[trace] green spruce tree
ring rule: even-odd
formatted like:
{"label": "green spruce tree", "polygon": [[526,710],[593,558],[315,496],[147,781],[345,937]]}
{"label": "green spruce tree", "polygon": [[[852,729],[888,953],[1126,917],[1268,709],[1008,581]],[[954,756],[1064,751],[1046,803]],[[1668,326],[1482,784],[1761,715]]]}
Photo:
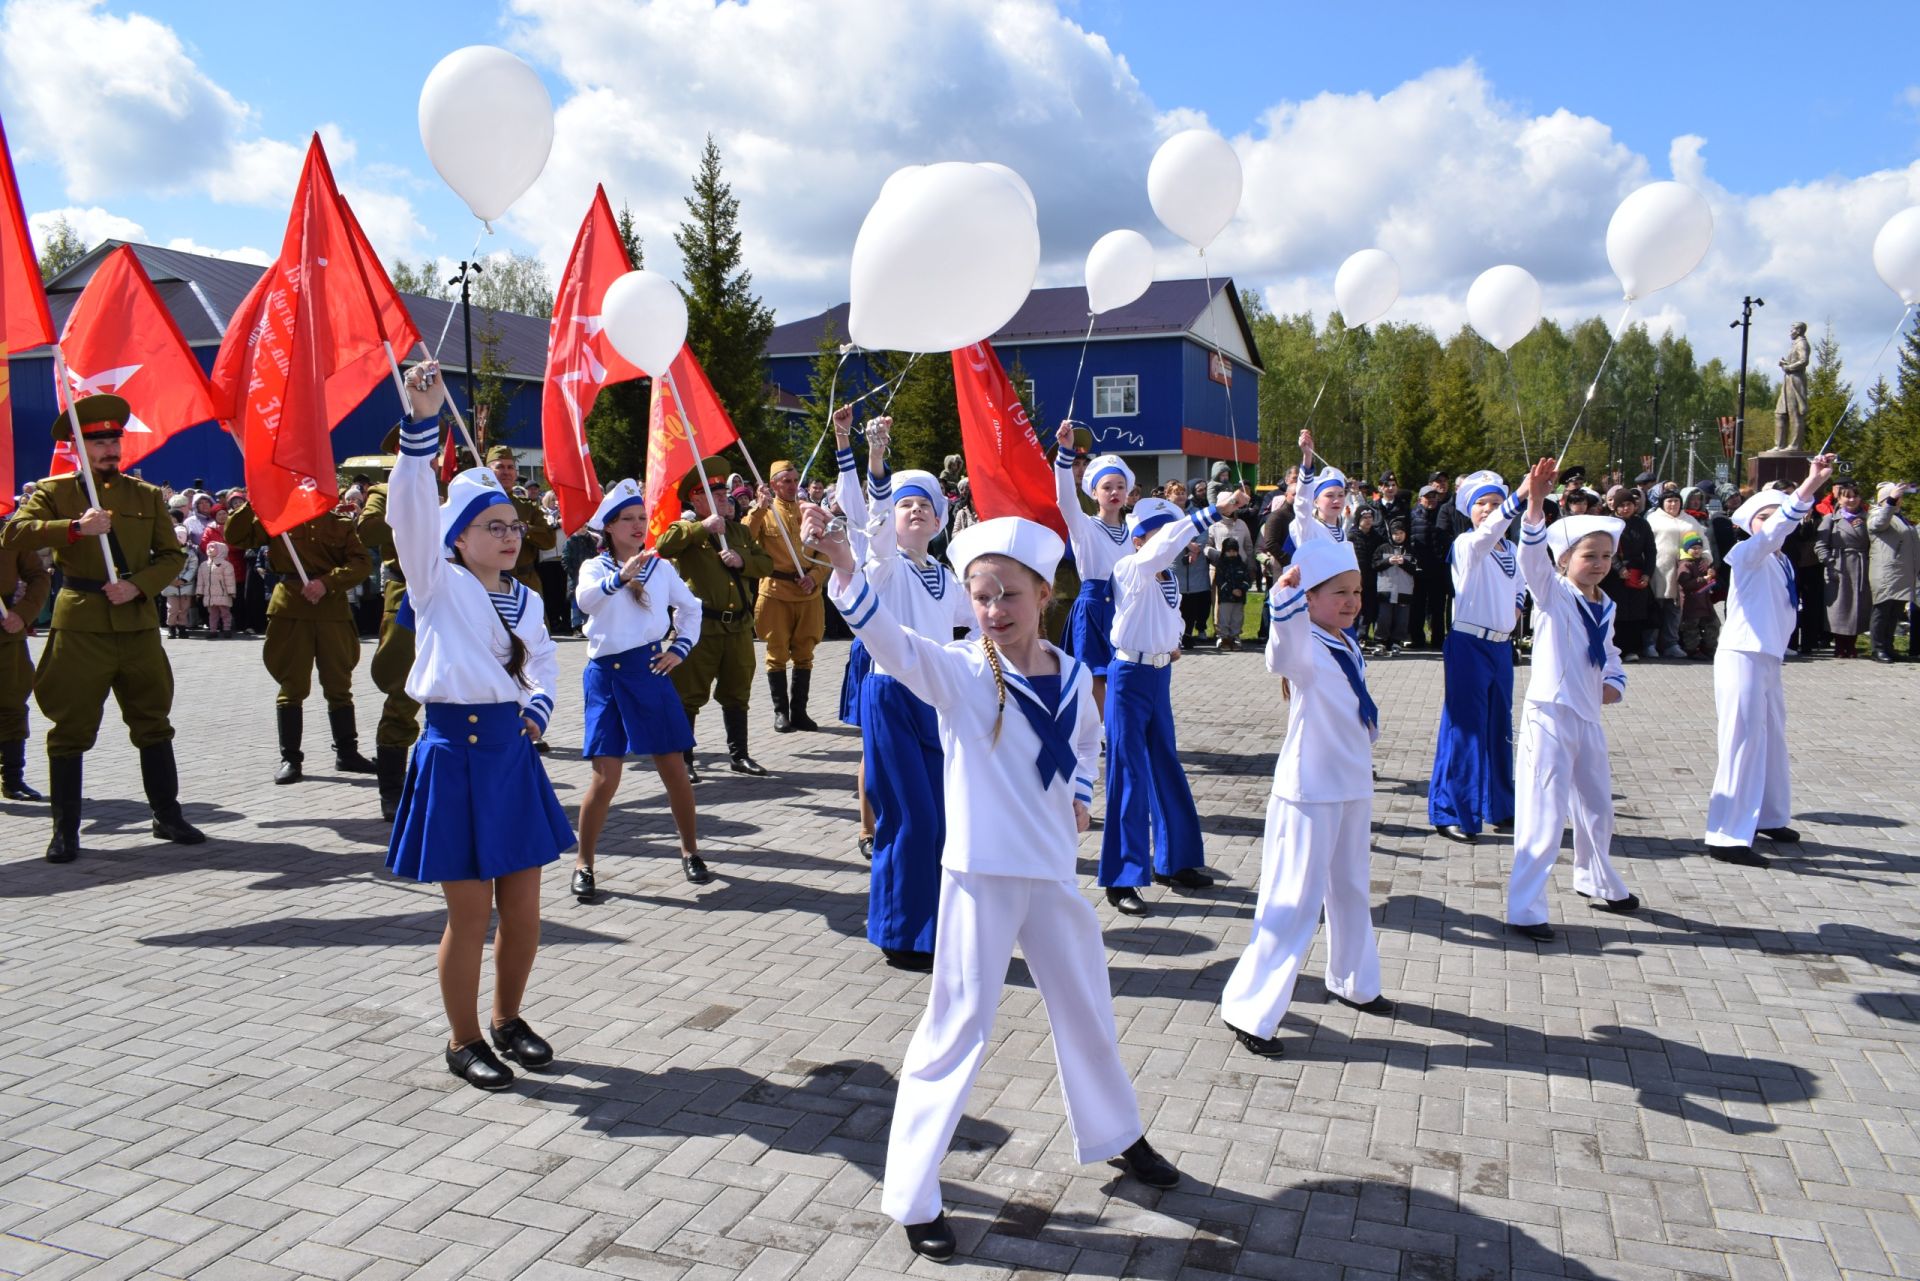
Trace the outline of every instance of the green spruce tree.
{"label": "green spruce tree", "polygon": [[783,448],[782,430],[768,423],[765,348],[774,326],[773,313],[752,290],[752,274],[743,266],[742,236],[738,227],[739,202],[722,176],[721,153],[709,135],[694,182],[693,194],[685,199],[688,217],[674,234],[681,255],[688,314],[688,342],[740,434],[763,467]]}

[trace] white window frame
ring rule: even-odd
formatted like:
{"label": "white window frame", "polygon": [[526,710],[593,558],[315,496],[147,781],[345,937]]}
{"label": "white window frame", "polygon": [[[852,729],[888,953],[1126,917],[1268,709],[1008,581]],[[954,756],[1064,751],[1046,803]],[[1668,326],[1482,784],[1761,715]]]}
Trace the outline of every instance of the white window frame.
{"label": "white window frame", "polygon": [[[1096,418],[1117,417],[1131,417],[1139,415],[1139,377],[1135,375],[1115,375],[1111,376],[1096,376],[1093,380],[1093,413]],[[1131,407],[1116,410],[1106,407],[1114,393],[1119,393],[1123,406],[1130,399]]]}
{"label": "white window frame", "polygon": [[1020,381],[1015,390],[1027,401],[1032,402],[1035,398],[1035,384],[1033,378],[1027,378]]}

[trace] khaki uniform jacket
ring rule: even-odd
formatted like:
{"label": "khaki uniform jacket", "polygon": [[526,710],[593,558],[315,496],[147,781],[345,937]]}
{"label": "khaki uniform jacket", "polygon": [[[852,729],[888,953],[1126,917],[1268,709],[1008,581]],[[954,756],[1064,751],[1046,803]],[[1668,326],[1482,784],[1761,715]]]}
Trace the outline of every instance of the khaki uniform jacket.
{"label": "khaki uniform jacket", "polygon": [[522,542],[512,575],[539,594],[541,588],[537,567],[540,551],[556,549],[558,542],[558,528],[551,523],[540,504],[531,500],[514,497],[512,501],[517,511],[517,520],[528,527]]}
{"label": "khaki uniform jacket", "polygon": [[[38,550],[27,546],[0,553],[0,608],[18,615],[28,625],[15,634],[0,628],[0,645],[24,643],[28,631],[44,606],[50,589],[51,578]],[[15,599],[16,590],[20,592],[19,599]]]}
{"label": "khaki uniform jacket", "polygon": [[773,560],[740,521],[728,520],[725,526],[726,546],[742,556],[742,568],[734,571],[721,561],[719,546],[707,529],[697,520],[680,520],[663,532],[656,545],[657,554],[673,563],[676,570],[703,606],[703,628],[750,625],[754,598],[745,580],[765,577],[773,567]]}
{"label": "khaki uniform jacket", "polygon": [[353,521],[335,512],[326,513],[287,531],[308,577],[326,583],[326,592],[318,602],[310,602],[302,595],[299,574],[282,537],[269,536],[250,505],[244,504],[230,514],[225,531],[229,544],[238,551],[267,546],[271,570],[285,576],[276,586],[268,608],[268,617],[351,622],[352,616],[347,593],[370,575],[374,561],[355,532]]}
{"label": "khaki uniform jacket", "polygon": [[381,482],[369,488],[355,530],[362,543],[378,561],[382,570],[383,596],[383,615],[389,618],[396,613],[405,591],[405,577],[398,559],[392,532],[387,518],[388,484]]}
{"label": "khaki uniform jacket", "polygon": [[[823,588],[832,568],[825,560],[807,549],[801,539],[799,504],[776,498],[771,506],[756,508],[748,514],[745,525],[771,561],[771,568],[761,575],[760,592],[764,598],[792,602],[820,598],[821,592],[804,593],[799,586],[800,570],[789,551],[788,540],[806,563],[806,572],[813,577],[817,588]],[[779,525],[786,525],[787,537],[782,537]]]}
{"label": "khaki uniform jacket", "polygon": [[[160,488],[121,474],[96,478],[102,507],[113,514],[111,540],[119,548],[120,576],[140,589],[142,596],[124,604],[112,605],[101,592],[64,584],[54,604],[53,629],[98,633],[129,633],[159,630],[159,616],[153,602],[185,566],[186,553],[174,533],[175,523]],[[98,583],[107,579],[107,560],[97,536],[72,536],[72,525],[90,506],[82,477],[71,474],[42,480],[13,518],[0,527],[0,549],[52,548],[55,562],[67,579]]]}

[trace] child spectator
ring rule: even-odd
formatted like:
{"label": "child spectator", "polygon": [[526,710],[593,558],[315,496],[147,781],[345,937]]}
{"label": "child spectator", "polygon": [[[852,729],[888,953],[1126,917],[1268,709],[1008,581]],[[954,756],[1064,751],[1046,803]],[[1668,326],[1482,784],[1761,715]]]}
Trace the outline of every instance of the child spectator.
{"label": "child spectator", "polygon": [[165,620],[170,638],[181,639],[191,628],[191,606],[194,590],[193,583],[200,558],[191,546],[188,530],[183,524],[174,526],[176,538],[186,550],[186,557],[176,577],[160,591],[166,606]]}
{"label": "child spectator", "polygon": [[1376,579],[1378,617],[1375,631],[1376,653],[1383,655],[1410,647],[1411,614],[1419,565],[1418,557],[1410,542],[1410,525],[1407,519],[1395,518],[1391,523],[1387,540],[1378,547],[1372,561]]}
{"label": "child spectator", "polygon": [[235,568],[229,561],[229,544],[222,540],[216,540],[207,546],[207,560],[198,573],[198,591],[207,612],[210,638],[231,637],[234,627],[232,608],[236,593]]}
{"label": "child spectator", "polygon": [[1220,560],[1215,567],[1215,591],[1217,595],[1216,631],[1218,649],[1225,651],[1237,651],[1244,623],[1245,605],[1252,585],[1250,568],[1240,549],[1239,539],[1230,537],[1220,543]]}
{"label": "child spectator", "polygon": [[1706,541],[1702,535],[1690,532],[1682,537],[1674,576],[1674,590],[1681,609],[1680,644],[1688,657],[1694,659],[1712,659],[1718,641],[1720,622],[1715,607],[1718,574],[1708,553]]}

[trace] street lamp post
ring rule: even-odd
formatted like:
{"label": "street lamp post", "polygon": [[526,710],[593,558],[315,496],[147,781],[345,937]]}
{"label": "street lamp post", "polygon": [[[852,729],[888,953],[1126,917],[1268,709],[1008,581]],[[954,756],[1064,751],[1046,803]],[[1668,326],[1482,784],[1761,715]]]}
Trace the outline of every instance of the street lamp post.
{"label": "street lamp post", "polygon": [[1737,412],[1734,429],[1732,474],[1736,488],[1739,484],[1739,464],[1744,445],[1744,436],[1749,339],[1752,314],[1755,308],[1764,306],[1764,300],[1753,296],[1743,298],[1741,319],[1730,323],[1729,327],[1742,329],[1742,339],[1737,397]]}

